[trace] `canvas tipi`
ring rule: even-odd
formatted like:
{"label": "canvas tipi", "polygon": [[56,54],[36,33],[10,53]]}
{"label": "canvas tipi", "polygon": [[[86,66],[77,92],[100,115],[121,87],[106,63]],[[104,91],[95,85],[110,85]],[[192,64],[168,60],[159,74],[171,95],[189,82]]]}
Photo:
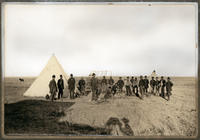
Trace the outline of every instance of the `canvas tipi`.
{"label": "canvas tipi", "polygon": [[[55,56],[56,55],[52,55],[52,56],[49,60],[47,64],[37,78],[32,84],[28,90],[24,93],[24,96],[39,97],[44,97],[48,94],[50,94],[49,91],[49,86],[48,86],[51,79],[52,79],[52,75],[55,75],[56,77],[56,82],[60,77],[60,75],[63,75],[63,77],[65,89],[67,89],[67,81],[68,77],[59,63]],[[64,96],[66,94],[66,90],[64,90]]]}

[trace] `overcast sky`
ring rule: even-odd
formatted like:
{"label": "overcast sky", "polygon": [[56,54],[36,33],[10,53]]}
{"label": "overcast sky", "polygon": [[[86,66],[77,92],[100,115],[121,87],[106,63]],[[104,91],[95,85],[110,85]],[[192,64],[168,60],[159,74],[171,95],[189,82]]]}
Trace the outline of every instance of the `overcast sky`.
{"label": "overcast sky", "polygon": [[148,4],[132,4],[130,5],[74,5],[53,5],[35,4],[31,5],[9,4],[5,6],[5,59],[5,76],[38,76],[53,53],[55,54],[58,60],[63,67],[66,73],[72,73],[76,76],[83,75],[88,75],[91,71],[98,70],[106,70],[111,71],[115,75],[131,75],[150,74],[155,69],[159,75],[182,76],[195,76],[196,72],[195,54],[196,50],[195,46],[196,38],[195,22],[196,18],[195,16],[196,10],[195,5],[156,5],[148,6]]}

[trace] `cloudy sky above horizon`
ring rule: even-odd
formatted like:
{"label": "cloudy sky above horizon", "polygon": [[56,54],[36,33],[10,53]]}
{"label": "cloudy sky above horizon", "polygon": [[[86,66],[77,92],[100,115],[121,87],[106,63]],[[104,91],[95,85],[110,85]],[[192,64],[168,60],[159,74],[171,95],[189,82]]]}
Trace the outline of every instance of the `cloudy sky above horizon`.
{"label": "cloudy sky above horizon", "polygon": [[133,4],[128,5],[81,5],[77,4],[71,5],[63,5],[27,4],[23,5],[19,4],[6,4],[4,13],[5,33],[4,43],[5,47],[5,76],[37,76],[42,70],[53,53],[55,54],[66,73],[72,73],[76,76],[87,75],[92,71],[97,70],[105,70],[112,71],[113,75],[131,75],[150,74],[155,69],[159,75],[182,76],[195,76],[196,72],[195,54],[197,50],[195,47],[196,43],[196,9],[195,5],[164,5],[152,4],[152,7],[147,4]]}

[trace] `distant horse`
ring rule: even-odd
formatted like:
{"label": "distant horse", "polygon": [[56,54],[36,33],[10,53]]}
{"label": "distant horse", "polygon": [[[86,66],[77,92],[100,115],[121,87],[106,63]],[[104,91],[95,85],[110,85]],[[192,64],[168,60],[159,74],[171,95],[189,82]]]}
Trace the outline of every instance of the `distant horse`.
{"label": "distant horse", "polygon": [[24,79],[20,78],[19,79],[20,82],[24,82]]}

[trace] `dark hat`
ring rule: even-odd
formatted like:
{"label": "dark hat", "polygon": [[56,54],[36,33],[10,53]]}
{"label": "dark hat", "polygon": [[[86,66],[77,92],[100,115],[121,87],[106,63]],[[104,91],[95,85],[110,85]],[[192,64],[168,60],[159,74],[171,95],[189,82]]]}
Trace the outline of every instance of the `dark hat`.
{"label": "dark hat", "polygon": [[53,75],[52,74],[52,78],[55,78],[57,76]]}

